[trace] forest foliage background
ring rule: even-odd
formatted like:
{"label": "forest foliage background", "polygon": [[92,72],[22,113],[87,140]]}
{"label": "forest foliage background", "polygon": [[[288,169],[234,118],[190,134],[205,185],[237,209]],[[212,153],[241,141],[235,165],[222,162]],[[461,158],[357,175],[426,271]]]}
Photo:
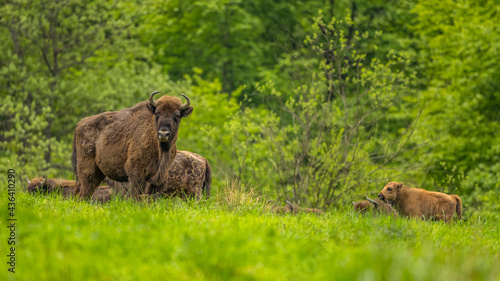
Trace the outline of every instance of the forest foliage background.
{"label": "forest foliage background", "polygon": [[274,198],[287,199],[308,206],[327,208],[344,205],[367,194],[373,196],[389,181],[401,181],[411,186],[461,195],[466,212],[499,213],[500,180],[500,5],[495,1],[474,0],[334,1],[149,0],[141,1],[40,1],[15,0],[1,3],[0,16],[0,167],[13,168],[21,175],[73,178],[70,159],[74,127],[83,117],[133,106],[157,90],[169,95],[188,94],[195,109],[192,116],[182,121],[177,147],[203,155],[211,162],[215,189],[225,180],[236,180]]}

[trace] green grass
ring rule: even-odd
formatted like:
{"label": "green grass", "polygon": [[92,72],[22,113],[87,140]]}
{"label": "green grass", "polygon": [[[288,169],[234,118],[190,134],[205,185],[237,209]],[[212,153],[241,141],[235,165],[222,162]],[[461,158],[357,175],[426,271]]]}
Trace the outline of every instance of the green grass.
{"label": "green grass", "polygon": [[[266,211],[260,199],[251,193],[218,192],[207,202],[187,202],[163,199],[152,203],[134,202],[117,199],[106,205],[91,204],[72,200],[64,200],[56,196],[34,196],[17,192],[16,216],[18,220],[16,251],[17,261],[15,274],[8,273],[5,262],[1,280],[208,280],[500,280],[500,228],[498,219],[476,217],[450,224],[437,222],[385,217],[360,216],[348,210],[333,210],[321,216],[306,214],[294,216],[272,214]],[[6,214],[2,212],[0,249],[4,260],[7,249],[5,223]]]}

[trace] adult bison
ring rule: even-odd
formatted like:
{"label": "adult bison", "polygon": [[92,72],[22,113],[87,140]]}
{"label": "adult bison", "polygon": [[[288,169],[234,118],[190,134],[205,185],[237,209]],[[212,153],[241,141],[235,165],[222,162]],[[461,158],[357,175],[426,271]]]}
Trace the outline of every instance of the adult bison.
{"label": "adult bison", "polygon": [[400,182],[389,182],[378,195],[379,199],[391,204],[396,207],[397,211],[401,214],[405,216],[423,218],[431,218],[439,220],[443,220],[447,222],[451,221],[455,213],[460,220],[462,213],[462,205],[460,197],[457,195],[449,195],[444,193],[428,191],[423,189],[409,187]]}
{"label": "adult bison", "polygon": [[377,213],[382,213],[388,215],[392,215],[396,216],[397,214],[396,210],[389,204],[388,203],[384,203],[383,201],[379,199],[373,200],[368,197],[365,198],[368,200],[359,201],[357,202],[353,202],[354,209],[359,212],[364,214],[371,210]]}
{"label": "adult bison", "polygon": [[166,179],[167,172],[175,156],[177,135],[181,119],[191,114],[193,110],[188,97],[182,94],[188,100],[184,105],[178,97],[164,96],[156,101],[152,99],[158,90],[150,94],[148,101],[141,102],[133,107],[114,112],[107,112],[84,118],[77,124],[73,142],[72,164],[77,180],[76,194],[83,198],[89,198],[99,184],[105,177],[122,182],[129,181],[134,190],[135,195],[152,193],[162,189]]}
{"label": "adult bison", "polygon": [[[183,198],[193,198],[199,200],[204,194],[207,199],[210,195],[211,185],[211,168],[207,159],[195,153],[187,151],[177,151],[176,155],[168,171],[167,181],[164,185],[162,192],[163,195],[170,196],[179,196]],[[118,193],[124,195],[128,195],[130,191],[130,183],[124,182],[119,182],[106,178],[104,181]]]}

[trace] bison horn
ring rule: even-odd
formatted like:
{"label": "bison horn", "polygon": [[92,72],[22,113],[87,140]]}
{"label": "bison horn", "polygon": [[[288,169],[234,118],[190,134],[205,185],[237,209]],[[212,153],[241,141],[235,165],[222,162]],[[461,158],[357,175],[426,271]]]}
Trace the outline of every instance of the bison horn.
{"label": "bison horn", "polygon": [[366,196],[366,198],[369,202],[373,203],[376,207],[378,206],[378,202],[375,201]]}
{"label": "bison horn", "polygon": [[293,206],[288,200],[285,201],[290,207],[292,213],[294,210]]}
{"label": "bison horn", "polygon": [[188,101],[180,107],[180,111],[181,110],[187,109],[190,105],[190,101],[189,97],[184,94],[181,93],[181,95]]}
{"label": "bison horn", "polygon": [[26,181],[27,179],[28,184],[30,184],[30,181],[27,175],[26,177]]}
{"label": "bison horn", "polygon": [[151,93],[149,97],[149,101],[152,106],[157,107],[157,103],[153,100],[153,96],[158,93],[159,93],[159,91],[155,91]]}

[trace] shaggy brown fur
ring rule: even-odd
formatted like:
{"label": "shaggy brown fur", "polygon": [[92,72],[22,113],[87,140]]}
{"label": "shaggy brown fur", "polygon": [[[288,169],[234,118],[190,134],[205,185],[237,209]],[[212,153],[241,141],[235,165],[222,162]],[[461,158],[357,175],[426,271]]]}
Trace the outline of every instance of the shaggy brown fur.
{"label": "shaggy brown fur", "polygon": [[367,197],[367,200],[360,201],[356,202],[353,202],[354,208],[357,211],[364,214],[370,211],[377,213],[381,213],[389,215],[397,215],[397,213],[395,209],[389,204],[385,203],[379,199],[377,199],[373,200]]}
{"label": "shaggy brown fur", "polygon": [[74,190],[76,187],[76,182],[74,181],[62,179],[54,179],[43,177],[32,178],[31,182],[27,177],[28,185],[27,189],[28,193],[38,193],[36,192],[45,193],[53,193],[57,192],[62,194],[65,197],[69,197],[73,195]]}
{"label": "shaggy brown fur", "polygon": [[315,208],[305,208],[292,204],[287,200],[286,202],[287,204],[286,206],[282,206],[272,207],[271,212],[279,214],[285,214],[290,213],[294,214],[303,213],[309,213],[320,214],[324,213],[320,210]]}
{"label": "shaggy brown fur", "polygon": [[113,190],[108,186],[99,186],[95,191],[92,196],[91,200],[97,202],[104,204],[105,203],[109,202],[111,199],[111,195],[113,194]]}
{"label": "shaggy brown fur", "polygon": [[77,125],[74,136],[72,161],[77,180],[76,193],[82,198],[89,198],[99,184],[105,177],[122,182],[129,181],[133,189],[134,195],[149,194],[159,191],[167,181],[166,176],[171,163],[175,157],[177,135],[181,119],[191,114],[193,110],[189,105],[189,101],[183,106],[179,98],[167,96],[162,97],[156,101],[152,100],[155,93],[150,94],[150,100],[139,103],[133,107],[114,112],[106,112],[82,119]]}
{"label": "shaggy brown fur", "polygon": [[197,154],[187,151],[178,151],[176,156],[168,172],[168,181],[163,189],[163,193],[170,196],[176,195],[181,197],[185,196],[188,198],[202,199],[203,194],[209,199],[211,188],[211,168],[207,159]]}
{"label": "shaggy brown fur", "polygon": [[391,204],[404,216],[415,217],[426,219],[430,218],[450,222],[453,218],[455,212],[460,220],[462,214],[462,205],[460,197],[457,195],[448,195],[444,193],[428,191],[423,189],[409,187],[397,182],[389,182],[378,195],[379,199]]}
{"label": "shaggy brown fur", "polygon": [[[50,179],[39,177],[31,180],[27,179],[28,181],[28,187],[27,189],[28,193],[36,193],[38,192],[46,194],[53,193],[61,193],[66,199],[74,195],[74,191],[76,187],[76,181],[72,180],[58,179]],[[101,203],[105,203],[109,202],[111,198],[112,190],[107,186],[99,186],[93,194],[91,200],[96,201]]]}
{"label": "shaggy brown fur", "polygon": [[361,213],[365,213],[369,211],[369,210],[373,210],[374,208],[373,204],[371,203],[367,200],[362,200],[364,201],[352,202],[355,210]]}
{"label": "shaggy brown fur", "polygon": [[[187,151],[177,151],[176,156],[173,161],[168,172],[167,182],[164,184],[163,195],[168,196],[179,196],[183,198],[194,198],[198,200],[202,198],[203,193],[207,199],[210,195],[211,185],[211,168],[207,160],[198,154]],[[105,178],[105,182],[109,184],[118,193],[127,196],[130,188],[130,183],[122,183]]]}

